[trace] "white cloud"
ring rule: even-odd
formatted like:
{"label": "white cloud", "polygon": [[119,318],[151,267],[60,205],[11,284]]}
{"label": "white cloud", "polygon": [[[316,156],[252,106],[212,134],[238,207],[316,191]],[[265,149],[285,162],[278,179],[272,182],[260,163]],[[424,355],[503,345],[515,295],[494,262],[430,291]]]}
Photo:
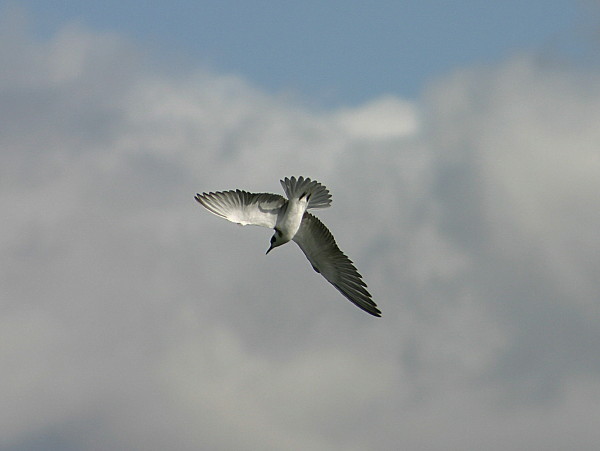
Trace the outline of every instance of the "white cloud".
{"label": "white cloud", "polygon": [[417,132],[419,124],[418,115],[414,106],[408,102],[391,96],[379,99],[355,109],[344,109],[336,114],[337,120],[340,127],[351,136],[362,137],[366,139],[389,139],[410,136]]}
{"label": "white cloud", "polygon": [[[440,81],[417,106],[391,97],[352,109],[316,113],[253,89],[240,79],[202,72],[180,75],[153,73],[121,38],[69,27],[49,41],[36,42],[25,33],[4,31],[0,54],[4,66],[12,69],[0,77],[0,208],[5,212],[0,239],[0,367],[0,447],[14,451],[39,447],[62,449],[367,449],[510,449],[525,442],[528,449],[560,449],[566,443],[584,450],[599,439],[587,420],[598,416],[600,379],[597,294],[600,167],[596,155],[600,84],[594,77],[583,84],[576,72],[541,67],[523,57],[486,70],[469,70]],[[194,205],[194,191],[236,188],[277,191],[280,176],[307,175],[325,183],[334,194],[333,208],[318,213],[363,273],[385,316],[379,321],[356,309],[314,273],[297,248],[285,247],[265,257],[269,231],[226,224]]]}

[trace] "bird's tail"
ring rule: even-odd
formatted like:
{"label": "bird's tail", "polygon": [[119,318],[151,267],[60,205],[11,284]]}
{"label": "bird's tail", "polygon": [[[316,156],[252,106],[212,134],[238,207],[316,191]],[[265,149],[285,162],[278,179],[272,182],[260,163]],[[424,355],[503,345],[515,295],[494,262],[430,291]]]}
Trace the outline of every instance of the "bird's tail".
{"label": "bird's tail", "polygon": [[287,177],[280,181],[283,188],[288,199],[299,198],[305,195],[310,195],[309,201],[307,207],[308,209],[313,208],[325,208],[330,206],[331,202],[331,195],[326,187],[316,181],[301,176],[297,179],[293,176],[290,178]]}

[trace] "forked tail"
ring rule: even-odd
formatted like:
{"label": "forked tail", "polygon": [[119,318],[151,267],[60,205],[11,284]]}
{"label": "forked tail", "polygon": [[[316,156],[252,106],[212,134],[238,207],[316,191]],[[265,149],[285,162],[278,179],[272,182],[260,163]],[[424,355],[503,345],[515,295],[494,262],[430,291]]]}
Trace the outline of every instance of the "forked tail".
{"label": "forked tail", "polygon": [[331,195],[326,187],[316,181],[301,176],[297,179],[293,176],[290,178],[287,177],[280,181],[283,188],[288,199],[299,198],[304,196],[302,195],[310,195],[307,208],[325,208],[330,206],[331,202]]}

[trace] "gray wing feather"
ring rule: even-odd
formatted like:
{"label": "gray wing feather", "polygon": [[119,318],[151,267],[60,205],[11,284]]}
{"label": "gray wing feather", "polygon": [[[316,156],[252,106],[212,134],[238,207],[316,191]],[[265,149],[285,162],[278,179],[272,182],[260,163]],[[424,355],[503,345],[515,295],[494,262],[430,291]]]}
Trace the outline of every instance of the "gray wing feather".
{"label": "gray wing feather", "polygon": [[240,190],[229,190],[231,191],[212,192],[200,194],[196,194],[195,199],[208,210],[214,214],[236,223],[244,225],[254,225],[272,228],[276,225],[277,217],[280,209],[286,202],[285,198],[279,195],[267,193],[251,193]]}
{"label": "gray wing feather", "polygon": [[353,263],[338,247],[331,233],[322,222],[306,211],[300,227],[293,239],[304,253],[314,268],[318,272],[349,300],[362,309],[375,316],[381,316],[381,312],[377,307],[370,294],[365,283]]}

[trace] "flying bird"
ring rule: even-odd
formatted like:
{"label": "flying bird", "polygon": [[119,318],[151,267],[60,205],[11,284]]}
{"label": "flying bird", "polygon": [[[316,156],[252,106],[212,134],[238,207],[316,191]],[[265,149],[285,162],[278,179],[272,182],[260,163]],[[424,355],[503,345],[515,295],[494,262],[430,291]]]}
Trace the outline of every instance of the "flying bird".
{"label": "flying bird", "polygon": [[275,229],[267,252],[290,241],[296,242],[307,258],[315,271],[319,273],[350,301],[360,308],[374,316],[380,317],[381,313],[371,296],[364,281],[351,260],[339,249],[332,234],[319,219],[307,211],[309,209],[326,208],[331,205],[331,196],[327,188],[318,182],[301,176],[286,178],[280,181],[287,198],[277,194],[265,193],[252,193],[238,189],[234,190],[196,194],[195,199],[213,214],[242,225],[255,225]]}

